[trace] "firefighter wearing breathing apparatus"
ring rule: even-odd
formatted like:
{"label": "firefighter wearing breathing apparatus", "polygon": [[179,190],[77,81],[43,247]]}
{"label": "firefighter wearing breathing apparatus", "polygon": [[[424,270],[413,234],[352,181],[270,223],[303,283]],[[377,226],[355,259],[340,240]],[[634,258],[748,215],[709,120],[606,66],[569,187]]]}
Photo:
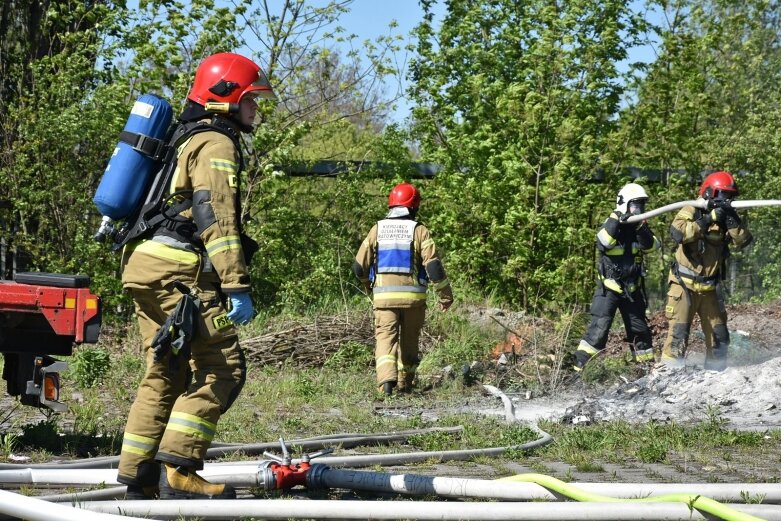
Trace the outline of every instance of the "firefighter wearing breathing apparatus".
{"label": "firefighter wearing breathing apparatus", "polygon": [[[236,324],[247,324],[253,316],[247,253],[249,243],[242,234],[239,183],[242,160],[239,132],[252,132],[257,109],[256,98],[275,99],[274,92],[260,67],[245,57],[230,52],[211,55],[198,66],[185,108],[179,118],[179,127],[193,128],[176,142],[173,175],[170,185],[171,201],[187,200],[187,204],[175,208],[159,227],[126,244],[122,260],[122,283],[133,297],[146,359],[146,372],[140,384],[126,424],[118,469],[118,481],[128,486],[128,498],[139,499],[160,494],[160,498],[233,498],[236,492],[228,485],[208,483],[195,472],[203,467],[204,456],[214,436],[218,419],[235,401],[246,379],[245,357],[239,345]],[[190,357],[178,349],[185,343]]]}
{"label": "firefighter wearing breathing apparatus", "polygon": [[644,212],[648,196],[642,186],[635,183],[628,183],[617,194],[616,207],[600,228],[596,236],[596,242],[600,255],[597,286],[590,308],[592,318],[586,334],[581,340],[575,353],[575,370],[580,372],[592,357],[605,348],[608,336],[616,310],[620,311],[633,356],[636,361],[653,361],[652,337],[645,314],[647,305],[643,285],[644,270],[643,265],[644,255],[661,247],[660,242],[652,233],[646,221],[632,224],[625,222],[627,218]]}
{"label": "firefighter wearing breathing apparatus", "polygon": [[699,196],[707,202],[707,209],[703,210],[690,206],[683,207],[675,217],[670,228],[671,236],[678,246],[668,279],[669,289],[665,312],[669,322],[669,332],[662,350],[661,363],[673,367],[684,366],[691,324],[695,314],[700,316],[706,347],[705,369],[722,370],[726,368],[729,340],[727,317],[720,285],[724,272],[724,264],[729,254],[729,245],[734,244],[739,250],[750,244],[753,238],[730,203],[738,196],[739,190],[734,178],[729,172],[720,171],[709,174],[700,187]]}
{"label": "firefighter wearing breathing apparatus", "polygon": [[440,309],[446,311],[453,302],[452,290],[436,247],[428,229],[415,220],[421,198],[418,189],[407,182],[395,186],[389,194],[387,216],[372,227],[359,249],[353,264],[354,272],[368,294],[372,294],[376,346],[375,351],[378,391],[389,397],[395,388],[401,392],[409,392],[413,385],[419,360],[419,339],[425,318],[427,285],[430,279],[438,296]]}

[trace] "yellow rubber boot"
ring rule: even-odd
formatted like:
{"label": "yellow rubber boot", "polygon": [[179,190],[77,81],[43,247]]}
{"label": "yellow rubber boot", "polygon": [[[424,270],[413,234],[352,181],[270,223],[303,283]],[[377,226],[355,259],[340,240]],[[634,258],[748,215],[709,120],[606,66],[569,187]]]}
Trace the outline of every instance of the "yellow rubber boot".
{"label": "yellow rubber boot", "polygon": [[165,463],[160,478],[160,499],[234,499],[236,495],[235,489],[229,485],[221,484],[212,484],[200,476],[192,469],[185,467],[181,467]]}

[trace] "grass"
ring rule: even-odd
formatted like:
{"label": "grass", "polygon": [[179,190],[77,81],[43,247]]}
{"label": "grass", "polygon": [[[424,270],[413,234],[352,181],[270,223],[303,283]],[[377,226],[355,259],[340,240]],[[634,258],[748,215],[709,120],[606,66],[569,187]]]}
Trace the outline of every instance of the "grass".
{"label": "grass", "polygon": [[[451,411],[458,405],[477,397],[477,389],[453,384],[387,401],[376,400],[373,392],[374,374],[366,369],[330,368],[300,370],[290,366],[267,368],[251,366],[244,391],[234,406],[219,422],[217,439],[226,442],[245,443],[276,440],[281,436],[287,440],[318,435],[348,432],[376,433],[435,426],[462,425],[463,431],[455,434],[435,432],[412,436],[406,444],[361,448],[357,452],[380,453],[406,452],[411,450],[436,451],[518,445],[536,439],[536,434],[524,424],[507,424],[499,418]],[[541,427],[554,436],[554,443],[533,451],[512,451],[499,458],[476,459],[472,464],[501,469],[508,462],[519,463],[543,473],[550,473],[558,461],[570,467],[556,477],[571,481],[583,478],[583,474],[605,473],[604,464],[618,464],[631,467],[654,463],[670,464],[684,457],[688,461],[747,461],[759,454],[778,462],[781,455],[778,433],[737,432],[726,429],[718,416],[714,415],[707,420],[694,426],[655,422],[639,425],[618,421],[585,426],[571,426],[542,421]],[[40,461],[57,453],[82,458],[85,452],[96,455],[116,453],[131,395],[111,377],[127,378],[130,364],[116,363],[105,384],[78,390],[84,395],[83,403],[72,403],[68,413],[25,428],[20,434],[6,433],[0,448],[0,457],[8,457],[10,445],[23,452],[38,450],[33,459]],[[437,470],[437,461],[415,465],[416,472],[429,473]],[[425,419],[418,412],[427,409],[439,410],[435,419]],[[705,476],[704,480],[713,481],[715,476]],[[63,423],[71,424],[67,433]],[[381,414],[389,411],[400,414]]]}
{"label": "grass", "polygon": [[[487,354],[503,335],[476,327],[460,314],[432,312],[426,331],[432,341],[420,367],[432,389],[386,400],[377,398],[371,346],[346,342],[319,369],[301,369],[290,363],[267,368],[249,364],[247,383],[235,404],[220,420],[216,439],[223,442],[252,443],[348,432],[375,433],[430,427],[462,425],[462,432],[454,434],[435,432],[413,436],[404,444],[358,448],[355,452],[376,453],[449,450],[518,445],[537,439],[536,433],[526,425],[504,423],[500,417],[463,412],[467,404],[484,403],[479,384],[470,386],[458,370],[452,377],[441,377],[444,364],[456,367],[479,360],[482,369],[471,374],[475,380],[496,383]],[[714,408],[702,423],[686,426],[671,422],[626,423],[621,421],[575,426],[543,421],[540,426],[554,437],[554,443],[531,451],[513,450],[500,457],[441,465],[437,460],[414,465],[411,472],[436,473],[445,468],[493,477],[510,474],[512,465],[519,465],[569,481],[592,479],[617,480],[616,470],[605,471],[605,465],[638,468],[655,464],[670,465],[671,469],[699,472],[706,464],[742,462],[756,466],[754,480],[781,481],[781,430],[760,433],[731,431]],[[101,374],[95,379],[88,372],[76,380],[64,375],[64,395],[71,409],[66,413],[12,428],[0,435],[0,461],[7,461],[12,451],[43,461],[59,455],[76,456],[117,454],[127,414],[145,367],[137,351],[138,337],[131,327],[128,340],[119,335],[95,347],[111,353],[108,365],[101,354],[82,355],[82,370],[92,367]],[[558,324],[547,323],[538,327],[518,365],[506,368],[501,381],[515,389],[550,389],[558,385],[554,368],[568,355],[561,346],[570,333],[573,317],[562,317]],[[598,371],[597,380],[603,381],[630,369],[623,358],[598,357],[586,369]],[[244,336],[267,333],[266,322],[243,332]],[[701,480],[715,480],[718,476],[708,473]],[[494,409],[502,408],[497,399]]]}

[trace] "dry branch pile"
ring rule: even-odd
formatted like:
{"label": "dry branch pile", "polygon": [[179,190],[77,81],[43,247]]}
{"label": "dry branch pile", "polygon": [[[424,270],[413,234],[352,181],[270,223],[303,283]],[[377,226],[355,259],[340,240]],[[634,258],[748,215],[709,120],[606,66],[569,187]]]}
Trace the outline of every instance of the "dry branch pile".
{"label": "dry branch pile", "polygon": [[263,365],[280,365],[286,362],[301,367],[319,367],[345,343],[354,342],[370,345],[374,344],[374,336],[371,312],[347,314],[335,316],[321,316],[308,323],[289,322],[275,327],[275,331],[259,336],[243,340],[241,344],[245,351],[248,359]]}

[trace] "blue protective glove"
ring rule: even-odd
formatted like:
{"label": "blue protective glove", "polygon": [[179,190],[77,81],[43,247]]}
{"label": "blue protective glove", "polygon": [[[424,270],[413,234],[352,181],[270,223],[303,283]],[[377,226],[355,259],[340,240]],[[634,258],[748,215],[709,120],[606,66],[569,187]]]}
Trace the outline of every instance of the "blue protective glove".
{"label": "blue protective glove", "polygon": [[231,311],[227,314],[227,318],[236,324],[243,325],[249,323],[252,319],[254,315],[254,310],[250,292],[243,292],[239,293],[233,293],[229,295],[231,304]]}

